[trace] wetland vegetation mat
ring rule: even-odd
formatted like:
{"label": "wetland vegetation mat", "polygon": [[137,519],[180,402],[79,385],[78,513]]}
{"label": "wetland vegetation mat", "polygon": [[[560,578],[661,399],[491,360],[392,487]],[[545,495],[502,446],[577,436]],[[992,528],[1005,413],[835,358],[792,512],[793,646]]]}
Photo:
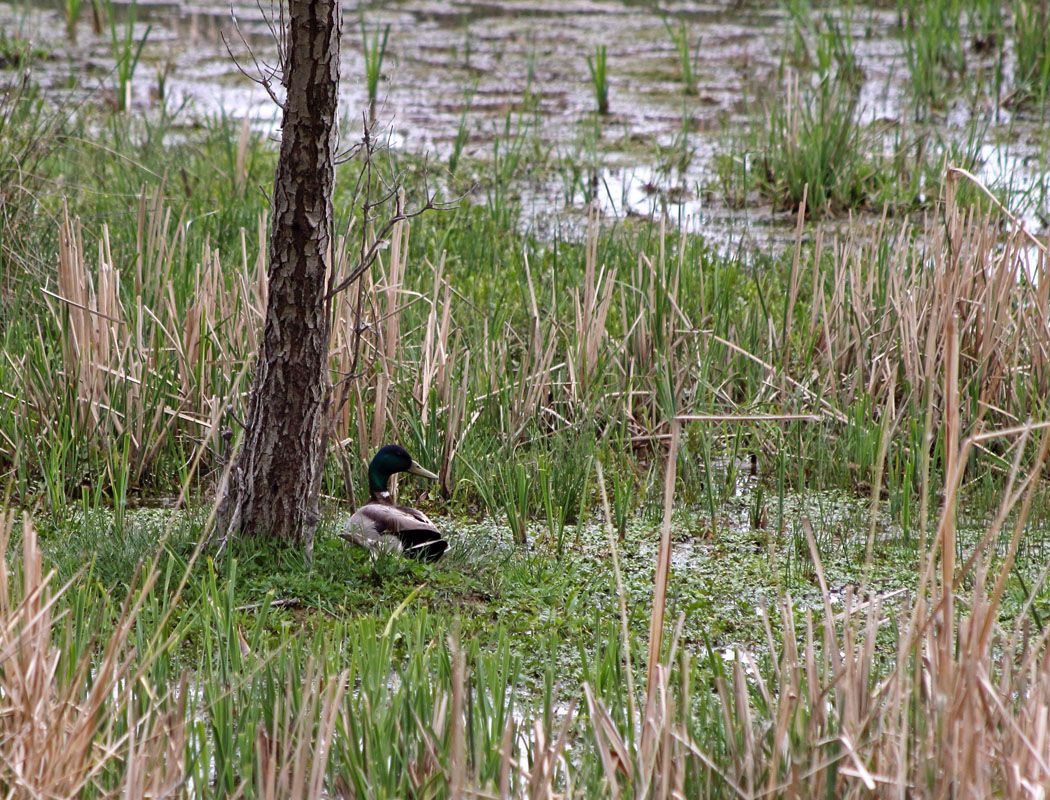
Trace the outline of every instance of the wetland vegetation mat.
{"label": "wetland vegetation mat", "polygon": [[[11,796],[94,797],[1041,797],[1050,783],[1046,417],[1050,360],[1046,95],[1050,80],[1047,5],[1033,0],[675,6],[391,3],[345,11],[345,159],[337,170],[335,285],[384,227],[362,225],[363,202],[400,186],[408,211],[425,204],[427,189],[453,206],[392,225],[373,268],[335,304],[331,345],[330,449],[322,481],[324,515],[314,555],[233,540],[222,551],[206,545],[215,490],[238,443],[266,300],[267,197],[277,159],[264,94],[241,77],[214,31],[231,10],[105,3],[0,4],[0,465],[5,509],[0,526],[0,783]],[[399,496],[435,519],[451,546],[436,565],[365,554],[336,536],[366,489],[365,466],[377,446],[398,439],[439,481],[429,485],[403,475]],[[235,4],[231,48],[245,66],[275,57],[257,7]],[[362,147],[362,114],[382,147]]]}

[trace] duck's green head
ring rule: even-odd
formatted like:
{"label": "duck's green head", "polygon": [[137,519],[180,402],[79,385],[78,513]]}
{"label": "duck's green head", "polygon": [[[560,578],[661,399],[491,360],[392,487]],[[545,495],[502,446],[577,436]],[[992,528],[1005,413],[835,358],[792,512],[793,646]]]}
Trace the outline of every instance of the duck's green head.
{"label": "duck's green head", "polygon": [[388,445],[381,448],[372,459],[368,470],[370,494],[376,494],[388,492],[389,479],[392,474],[399,472],[407,472],[436,480],[438,476],[415,463],[407,451],[399,445]]}

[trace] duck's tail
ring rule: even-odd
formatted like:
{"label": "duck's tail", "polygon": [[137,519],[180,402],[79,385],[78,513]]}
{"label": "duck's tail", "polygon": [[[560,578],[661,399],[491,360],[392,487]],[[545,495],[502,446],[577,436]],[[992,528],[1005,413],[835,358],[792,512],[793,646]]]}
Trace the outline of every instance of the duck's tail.
{"label": "duck's tail", "polygon": [[398,532],[405,556],[420,560],[431,562],[438,560],[448,547],[448,542],[432,530],[423,530],[403,530]]}

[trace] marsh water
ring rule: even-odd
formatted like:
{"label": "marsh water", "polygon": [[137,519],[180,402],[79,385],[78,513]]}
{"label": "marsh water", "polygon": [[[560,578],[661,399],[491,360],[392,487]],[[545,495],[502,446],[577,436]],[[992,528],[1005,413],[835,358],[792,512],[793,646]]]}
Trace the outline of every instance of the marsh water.
{"label": "marsh water", "polygon": [[[728,177],[749,167],[747,149],[739,144],[785,96],[787,83],[821,58],[822,31],[842,36],[860,70],[856,108],[872,151],[888,148],[891,142],[914,141],[950,156],[964,152],[983,181],[1004,193],[1035,232],[1047,227],[1046,140],[1040,112],[1022,108],[1003,95],[1016,59],[1009,46],[984,52],[978,34],[964,27],[966,77],[915,124],[914,92],[897,4],[843,4],[837,9],[810,13],[815,26],[800,23],[799,2],[680,2],[660,6],[627,0],[507,0],[447,3],[430,0],[344,5],[342,77],[343,141],[348,145],[357,140],[368,108],[366,51],[384,47],[375,111],[379,127],[394,148],[430,156],[438,174],[453,162],[496,164],[495,174],[506,178],[525,225],[542,235],[577,230],[591,202],[609,217],[664,215],[674,224],[703,232],[716,247],[754,252],[776,250],[794,236],[794,213],[726,186]],[[219,117],[246,121],[258,132],[277,135],[278,109],[257,79],[277,60],[271,4],[172,1],[126,3],[112,0],[114,26],[94,32],[89,7],[81,12],[74,45],[68,37],[60,2],[0,2],[0,26],[8,40],[29,39],[48,55],[32,75],[50,97],[93,103],[113,102],[118,41],[145,42],[128,93],[132,113],[147,117],[173,113],[175,130]],[[606,49],[610,113],[598,116],[590,66],[600,46]],[[676,35],[688,50],[694,85],[687,92]],[[483,198],[494,189],[479,179],[472,191]]]}

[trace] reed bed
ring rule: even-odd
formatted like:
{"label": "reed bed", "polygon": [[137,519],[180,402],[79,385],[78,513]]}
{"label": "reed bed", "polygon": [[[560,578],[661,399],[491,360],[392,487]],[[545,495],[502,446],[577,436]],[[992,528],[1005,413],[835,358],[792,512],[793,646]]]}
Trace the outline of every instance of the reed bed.
{"label": "reed bed", "polygon": [[[786,434],[806,469],[791,477],[800,486],[815,477],[841,484],[883,476],[906,520],[926,528],[932,481],[945,462],[940,389],[927,378],[942,367],[947,319],[958,317],[963,416],[967,424],[1008,428],[1036,415],[1047,387],[1047,251],[998,207],[955,200],[961,183],[972,197],[972,175],[956,170],[944,182],[943,217],[807,232],[801,205],[794,251],[760,276],[658,226],[647,250],[634,237],[607,238],[593,213],[583,242],[555,261],[527,245],[512,264],[479,264],[414,243],[410,222],[399,222],[372,270],[334,302],[329,468],[326,494],[353,498],[353,481],[378,445],[396,436],[439,472],[441,494],[530,518],[556,506],[572,521],[593,494],[588,465],[604,457],[622,487],[638,486],[646,494],[624,502],[658,501],[655,475],[640,474],[625,453],[657,452],[669,439],[668,419],[687,415],[685,453],[712,432],[743,445],[772,470]],[[104,498],[119,508],[136,491],[175,491],[194,478],[188,466],[196,442],[217,441],[200,459],[204,475],[224,462],[239,433],[244,401],[242,379],[257,348],[265,298],[264,216],[251,236],[242,229],[236,258],[221,253],[204,237],[197,257],[190,256],[184,218],[165,199],[164,185],[139,195],[134,241],[117,261],[106,225],[91,245],[76,218],[60,217],[55,280],[36,288],[17,324],[9,328],[3,388],[12,412],[0,426],[5,456],[22,496],[32,496],[41,479],[48,502],[57,509],[78,495],[85,473],[106,475]],[[526,467],[585,476],[556,499],[499,467],[511,457]],[[983,444],[975,457],[1003,476],[1009,463]],[[350,272],[353,258],[339,257],[334,282]],[[770,421],[741,427],[739,415],[770,415]],[[483,474],[496,475],[496,486],[480,486]]]}

